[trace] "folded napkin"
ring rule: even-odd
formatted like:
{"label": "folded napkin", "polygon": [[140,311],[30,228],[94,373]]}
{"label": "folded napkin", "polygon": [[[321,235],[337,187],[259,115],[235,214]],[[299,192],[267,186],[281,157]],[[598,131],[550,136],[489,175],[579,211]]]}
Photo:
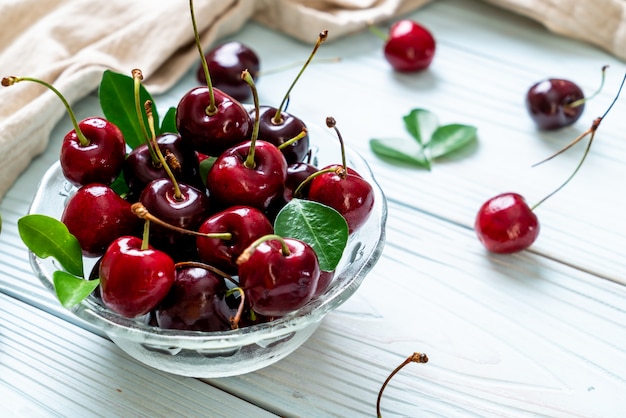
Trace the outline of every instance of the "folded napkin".
{"label": "folded napkin", "polygon": [[[104,68],[129,73],[132,68],[141,68],[146,78],[146,86],[154,95],[165,91],[181,78],[198,59],[187,0],[158,1],[142,0],[21,0],[2,3],[0,17],[0,76],[30,76],[50,82],[72,103],[92,92],[98,85]],[[330,40],[364,29],[371,22],[382,22],[416,9],[430,0],[194,0],[194,7],[202,44],[208,47],[218,38],[237,32],[250,18],[305,42],[315,41],[317,33],[325,29],[329,30]],[[66,111],[53,93],[34,83],[23,82],[9,88],[0,88],[0,200],[35,156],[43,152],[49,140],[50,132]],[[554,31],[599,45],[622,58],[626,58],[626,27],[624,19],[625,0],[597,0],[585,2],[574,0],[486,0],[538,20]]]}

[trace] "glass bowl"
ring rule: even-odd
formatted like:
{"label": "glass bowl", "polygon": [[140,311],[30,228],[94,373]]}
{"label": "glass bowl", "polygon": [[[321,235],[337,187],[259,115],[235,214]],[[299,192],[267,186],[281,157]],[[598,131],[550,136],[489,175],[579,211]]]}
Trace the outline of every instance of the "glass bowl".
{"label": "glass bowl", "polygon": [[[71,310],[74,314],[105,334],[119,347],[140,362],[157,369],[178,375],[202,378],[213,378],[245,374],[273,364],[293,352],[311,336],[328,313],[336,309],[354,293],[380,257],[384,246],[387,211],[386,199],[366,161],[355,152],[347,148],[346,153],[348,164],[374,187],[375,203],[371,214],[366,223],[350,237],[334,278],[327,290],[300,309],[277,320],[234,330],[218,332],[183,331],[157,328],[137,319],[126,318],[106,308],[95,297],[89,297]],[[29,212],[48,215],[60,219],[66,200],[76,190],[64,179],[58,161],[47,171],[40,184]],[[341,162],[340,145],[333,131],[317,126],[309,126],[310,146],[315,152],[315,162],[318,167]],[[53,293],[52,273],[59,268],[52,258],[41,259],[31,253],[30,260],[34,270],[42,282]],[[85,268],[87,277],[96,259],[85,259]]]}

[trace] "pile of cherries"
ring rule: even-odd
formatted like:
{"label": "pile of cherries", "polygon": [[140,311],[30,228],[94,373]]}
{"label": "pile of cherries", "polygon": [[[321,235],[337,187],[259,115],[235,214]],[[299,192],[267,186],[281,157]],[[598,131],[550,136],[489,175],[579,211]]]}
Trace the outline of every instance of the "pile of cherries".
{"label": "pile of cherries", "polygon": [[[221,331],[271,320],[296,310],[327,289],[335,272],[321,270],[318,257],[312,246],[300,239],[278,236],[274,230],[273,221],[280,210],[295,198],[317,202],[338,212],[345,220],[346,235],[354,233],[366,222],[374,205],[374,191],[370,184],[346,164],[343,141],[333,118],[327,118],[327,126],[335,130],[341,145],[343,159],[330,166],[319,168],[313,164],[307,127],[301,119],[279,108],[259,104],[253,77],[247,70],[235,70],[253,94],[255,106],[251,109],[212,85],[207,62],[203,55],[203,68],[208,83],[192,89],[180,99],[176,109],[176,131],[156,135],[151,102],[138,103],[142,77],[141,70],[133,70],[132,76],[135,87],[135,104],[145,137],[144,143],[130,150],[119,128],[104,117],[90,117],[78,123],[62,95],[52,86],[37,79],[6,77],[1,83],[6,86],[22,81],[33,81],[51,88],[65,104],[75,127],[63,139],[60,154],[60,164],[64,177],[78,189],[68,199],[60,220],[79,241],[84,256],[98,258],[90,277],[100,279],[97,296],[106,307],[126,317],[148,317],[153,324],[163,328],[208,331]],[[128,191],[121,196],[112,185],[122,178]],[[324,31],[319,36],[314,52],[328,35]]]}

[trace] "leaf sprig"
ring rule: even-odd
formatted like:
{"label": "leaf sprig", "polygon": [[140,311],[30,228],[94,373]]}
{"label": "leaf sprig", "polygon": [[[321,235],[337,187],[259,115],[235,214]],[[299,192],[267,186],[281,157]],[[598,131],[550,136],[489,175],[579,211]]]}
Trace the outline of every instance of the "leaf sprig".
{"label": "leaf sprig", "polygon": [[403,119],[406,131],[411,135],[412,141],[405,138],[374,138],[370,140],[370,148],[377,156],[390,162],[406,164],[423,168],[430,171],[433,161],[449,155],[466,147],[476,141],[477,128],[469,125],[457,124],[439,125],[437,116],[432,112],[425,109],[418,108],[410,111]]}

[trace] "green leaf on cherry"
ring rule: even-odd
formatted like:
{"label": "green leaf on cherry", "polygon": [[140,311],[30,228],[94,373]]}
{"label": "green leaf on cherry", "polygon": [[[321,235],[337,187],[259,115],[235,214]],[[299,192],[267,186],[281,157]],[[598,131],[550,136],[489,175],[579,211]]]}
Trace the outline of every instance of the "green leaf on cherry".
{"label": "green leaf on cherry", "polygon": [[170,107],[163,118],[160,131],[162,133],[177,133],[176,117],[176,113],[177,109],[174,107]]}
{"label": "green leaf on cherry", "polygon": [[90,280],[86,280],[80,277],[75,276],[64,271],[58,270],[53,273],[53,281],[56,294],[61,304],[66,308],[70,308],[80,303],[96,289],[100,283],[100,279]]}
{"label": "green leaf on cherry", "polygon": [[52,257],[57,260],[66,271],[78,277],[83,277],[83,264],[82,251],[77,239],[70,233],[65,225],[60,221],[56,219],[45,215],[35,214],[31,214],[23,217],[18,220],[18,231],[21,238],[24,243],[37,257],[42,258]]}
{"label": "green leaf on cherry", "polygon": [[[133,149],[145,142],[146,138],[138,117],[135,104],[134,87],[134,81],[132,76],[114,72],[110,70],[105,70],[99,86],[99,99],[101,108],[107,120],[117,126],[122,132],[127,144]],[[143,110],[143,104],[148,100],[152,101],[154,107],[154,102],[149,92],[141,84],[140,93],[141,107],[145,126],[148,127],[148,122]],[[159,127],[159,118],[156,109],[153,113],[155,129],[157,136],[160,132]]]}
{"label": "green leaf on cherry", "polygon": [[439,126],[437,117],[430,111],[423,109],[413,109],[403,117],[405,128],[411,137],[412,141],[395,138],[378,139],[374,138],[370,140],[370,148],[374,154],[388,161],[421,167],[430,170],[434,160],[447,156],[468,146],[476,140],[477,129],[471,125],[453,124]]}
{"label": "green leaf on cherry", "polygon": [[281,209],[276,218],[274,227],[275,233],[283,237],[288,237],[302,240],[311,246],[317,255],[321,271],[333,271],[340,261],[348,241],[348,225],[343,216],[334,209],[317,202],[300,199],[293,199]]}

